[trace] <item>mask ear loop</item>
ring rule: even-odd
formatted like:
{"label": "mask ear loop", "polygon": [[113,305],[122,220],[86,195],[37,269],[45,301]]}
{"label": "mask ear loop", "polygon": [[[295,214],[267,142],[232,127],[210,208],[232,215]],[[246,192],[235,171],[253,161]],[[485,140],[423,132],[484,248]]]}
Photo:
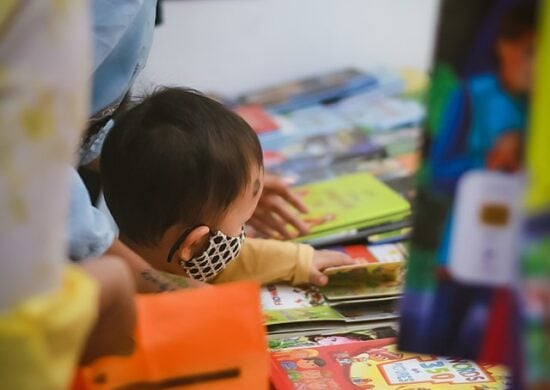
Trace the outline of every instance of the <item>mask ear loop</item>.
{"label": "mask ear loop", "polygon": [[166,259],[168,263],[171,263],[172,259],[174,256],[179,247],[187,237],[191,231],[201,226],[208,226],[203,224],[199,224],[184,230],[182,234],[180,236],[175,242],[171,248]]}

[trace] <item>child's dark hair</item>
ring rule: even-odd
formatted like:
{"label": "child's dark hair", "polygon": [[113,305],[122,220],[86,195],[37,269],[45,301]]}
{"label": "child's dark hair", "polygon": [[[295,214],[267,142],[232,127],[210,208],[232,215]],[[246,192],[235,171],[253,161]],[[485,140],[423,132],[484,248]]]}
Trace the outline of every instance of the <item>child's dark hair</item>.
{"label": "child's dark hair", "polygon": [[539,2],[535,0],[528,0],[512,7],[504,12],[499,21],[497,32],[497,35],[499,39],[514,40],[520,38],[524,33],[534,32],[536,28],[538,4]]}
{"label": "child's dark hair", "polygon": [[245,189],[251,179],[251,168],[255,164],[262,168],[262,151],[256,134],[244,120],[221,104],[195,91],[179,88],[164,88],[149,96],[122,115],[118,120],[104,143],[101,158],[101,173],[106,202],[123,236],[137,244],[155,244],[168,228],[177,223],[183,223],[190,227],[200,224],[211,225],[221,217],[230,205]]}

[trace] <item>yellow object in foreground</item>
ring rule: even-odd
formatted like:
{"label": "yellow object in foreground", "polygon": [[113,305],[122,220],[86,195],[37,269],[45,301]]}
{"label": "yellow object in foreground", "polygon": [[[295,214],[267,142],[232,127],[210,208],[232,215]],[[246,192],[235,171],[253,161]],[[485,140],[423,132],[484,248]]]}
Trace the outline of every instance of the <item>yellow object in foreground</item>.
{"label": "yellow object in foreground", "polygon": [[70,384],[80,352],[97,313],[97,300],[98,290],[95,282],[75,267],[67,265],[61,288],[57,291],[28,299],[10,310],[0,314],[0,389],[65,389]]}

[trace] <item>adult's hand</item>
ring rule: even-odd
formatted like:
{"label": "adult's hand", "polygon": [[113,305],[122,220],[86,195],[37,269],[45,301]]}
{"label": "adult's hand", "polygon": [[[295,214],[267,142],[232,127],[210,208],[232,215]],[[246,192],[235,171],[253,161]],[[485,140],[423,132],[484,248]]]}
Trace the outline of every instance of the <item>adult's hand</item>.
{"label": "adult's hand", "polygon": [[[293,192],[288,183],[276,175],[266,174],[264,178],[264,187],[263,192],[253,216],[248,223],[251,226],[258,232],[268,237],[288,239],[308,233],[308,225],[300,219],[299,213],[307,213],[307,208],[297,195]],[[289,229],[290,224],[295,229]]]}

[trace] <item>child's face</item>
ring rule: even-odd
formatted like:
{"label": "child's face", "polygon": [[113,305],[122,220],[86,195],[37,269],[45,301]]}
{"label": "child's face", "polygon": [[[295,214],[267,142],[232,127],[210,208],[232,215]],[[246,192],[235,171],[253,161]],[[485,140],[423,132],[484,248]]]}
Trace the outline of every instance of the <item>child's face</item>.
{"label": "child's face", "polygon": [[[231,261],[238,255],[244,239],[243,227],[253,214],[255,210],[263,189],[263,169],[257,166],[252,166],[250,180],[246,187],[229,206],[225,214],[215,218],[219,221],[210,225],[202,225],[186,230],[176,239],[176,235],[168,242],[172,242],[167,256],[168,262],[176,253],[178,257],[178,265],[183,268],[188,276],[203,281],[212,279]],[[166,232],[165,236],[173,235],[173,231],[179,227],[176,225]]]}
{"label": "child's face", "polygon": [[534,33],[529,32],[516,39],[500,39],[497,44],[497,51],[499,59],[499,72],[506,88],[512,93],[518,94],[529,93],[531,85],[533,62],[534,56],[535,38]]}
{"label": "child's face", "polygon": [[243,226],[252,216],[255,210],[261,195],[263,188],[263,181],[264,173],[262,169],[254,164],[251,168],[251,180],[243,193],[242,192],[229,207],[227,213],[221,218],[220,223],[216,226],[211,226],[211,230],[218,230],[229,236],[233,236],[234,237],[239,235]]}

